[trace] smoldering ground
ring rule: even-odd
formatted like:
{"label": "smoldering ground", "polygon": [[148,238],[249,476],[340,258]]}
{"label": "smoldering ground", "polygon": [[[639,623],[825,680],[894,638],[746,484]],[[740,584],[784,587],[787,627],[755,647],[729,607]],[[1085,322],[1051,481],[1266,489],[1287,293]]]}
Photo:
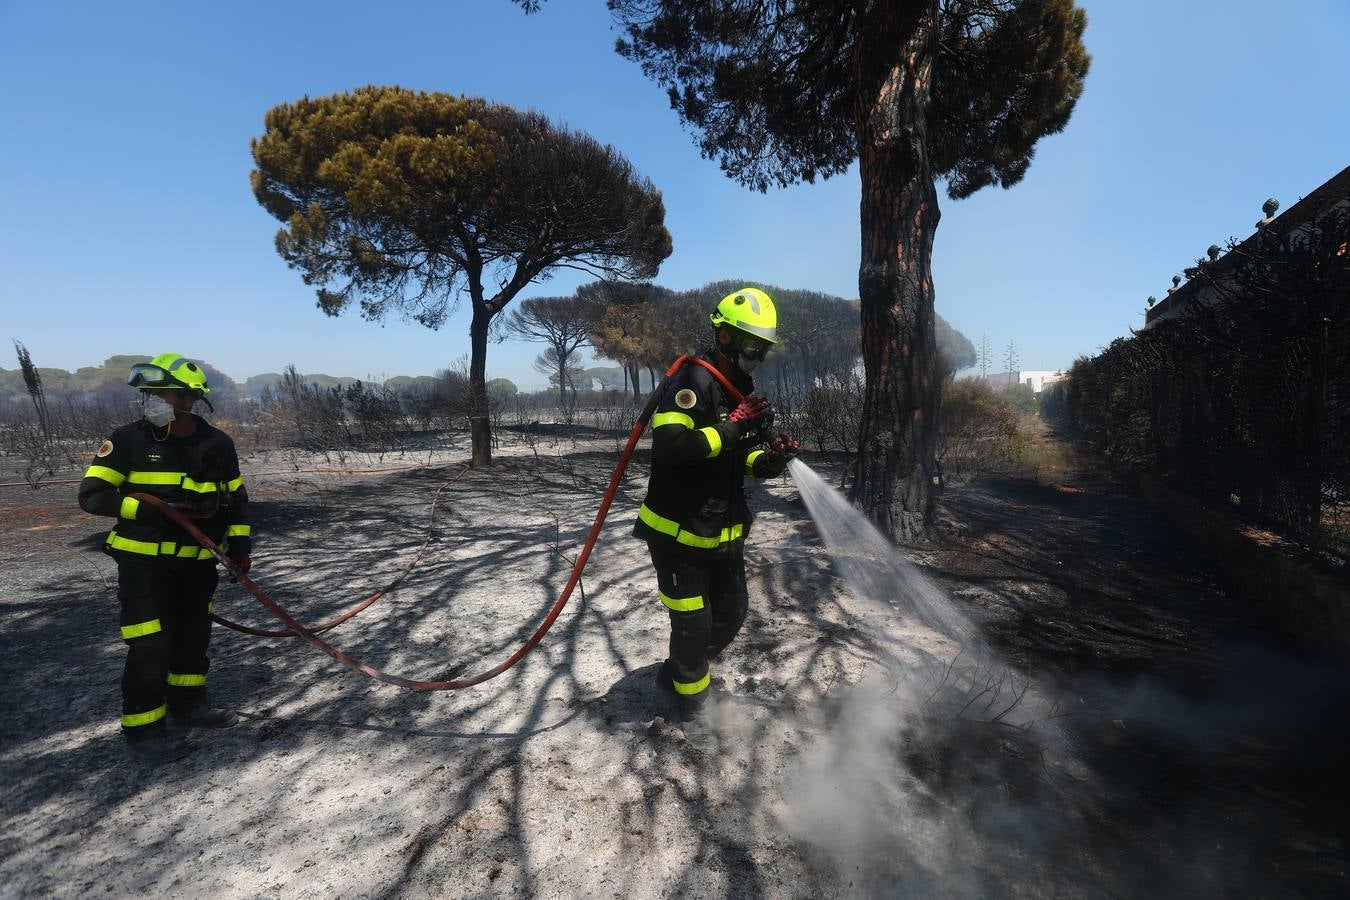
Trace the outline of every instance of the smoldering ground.
{"label": "smoldering ground", "polygon": [[858,603],[859,625],[872,639],[877,668],[823,709],[823,739],[803,761],[791,802],[791,831],[838,870],[859,894],[879,896],[983,895],[1000,882],[1010,854],[1019,857],[1036,883],[1035,869],[1050,863],[1046,837],[1062,816],[1044,823],[1046,800],[1060,793],[1077,762],[1069,735],[1060,727],[1061,706],[1029,676],[1015,672],[983,641],[978,628],[942,588],[910,562],[854,508],[808,467],[796,461],[791,473],[832,562]]}
{"label": "smoldering ground", "polygon": [[[1225,647],[1221,666],[1195,685],[1132,675],[1122,679],[1079,671],[1020,672],[1005,661],[942,586],[905,557],[809,469],[794,463],[794,478],[841,583],[857,602],[849,627],[867,636],[864,677],[812,705],[797,703],[775,713],[784,734],[814,735],[783,780],[782,827],[814,869],[832,871],[849,894],[868,896],[1210,895],[1259,890],[1320,893],[1318,879],[1292,874],[1325,858],[1331,877],[1344,879],[1344,844],[1330,803],[1308,803],[1319,791],[1345,798],[1346,775],[1336,762],[1346,729],[1338,714],[1330,733],[1310,734],[1350,697],[1335,668],[1241,641]],[[1243,804],[1244,788],[1281,798],[1286,815],[1272,821]],[[742,723],[735,701],[715,705],[709,728],[733,738]]]}
{"label": "smoldering ground", "polygon": [[[169,772],[131,772],[122,765],[115,718],[121,656],[109,560],[97,551],[99,526],[58,489],[1,496],[0,591],[0,713],[12,726],[0,747],[0,777],[13,788],[1,797],[0,883],[22,897],[105,891],[173,896],[704,896],[708,897],[1346,895],[1344,795],[1333,776],[1344,751],[1335,685],[1287,646],[1170,532],[1109,480],[1078,474],[1071,491],[1020,479],[990,480],[946,493],[941,542],[907,556],[969,625],[950,630],[894,598],[875,604],[853,587],[787,480],[752,488],[757,517],[747,550],[751,620],[714,670],[724,690],[701,726],[680,727],[653,681],[668,632],[643,545],[629,534],[645,481],[641,454],[622,489],[577,595],[538,649],[502,677],[472,691],[428,695],[366,682],[305,645],[217,631],[211,675],[215,697],[247,715]],[[461,467],[350,478],[278,477],[257,482],[258,578],[305,621],[324,621],[394,575],[431,530],[429,553],[397,590],[332,636],[361,660],[422,678],[490,665],[521,644],[556,597],[614,467],[617,446],[560,441],[523,448],[448,488],[433,523],[427,523],[431,494]],[[238,586],[222,585],[216,610],[254,625],[268,622]],[[982,663],[948,634],[976,636],[994,654]],[[852,548],[852,557],[875,562],[886,555]]]}

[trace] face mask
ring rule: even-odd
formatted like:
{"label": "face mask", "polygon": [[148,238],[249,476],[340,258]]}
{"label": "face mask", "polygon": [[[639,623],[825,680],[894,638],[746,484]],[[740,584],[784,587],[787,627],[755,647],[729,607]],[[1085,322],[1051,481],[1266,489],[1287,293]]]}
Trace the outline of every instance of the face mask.
{"label": "face mask", "polygon": [[142,399],[142,414],[146,421],[157,427],[165,427],[173,422],[176,414],[174,408],[158,395],[149,394]]}
{"label": "face mask", "polygon": [[764,359],[769,349],[768,345],[745,339],[736,345],[736,363],[741,370],[748,375],[752,373]]}

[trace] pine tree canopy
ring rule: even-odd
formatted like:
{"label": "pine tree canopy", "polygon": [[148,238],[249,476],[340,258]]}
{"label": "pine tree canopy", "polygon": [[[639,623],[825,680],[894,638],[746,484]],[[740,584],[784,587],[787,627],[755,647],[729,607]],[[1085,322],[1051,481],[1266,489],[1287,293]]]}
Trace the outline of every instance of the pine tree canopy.
{"label": "pine tree canopy", "polygon": [[[609,0],[610,9],[626,35],[616,43],[619,53],[641,64],[646,75],[667,88],[673,109],[697,132],[704,157],[717,159],[729,176],[758,190],[842,173],[857,157],[859,95],[883,83],[895,57],[863,58],[858,37],[874,26],[872,3],[842,3],[837,0],[731,0],[714,4],[699,0]],[[1013,185],[1026,173],[1038,138],[1063,129],[1081,92],[1090,60],[1081,40],[1087,17],[1069,0],[941,0],[927,125],[931,168],[954,198],[966,197],[988,184]],[[883,0],[913,8],[907,19],[917,21],[930,6],[922,0]],[[877,44],[902,45],[908,36],[898,32]]]}
{"label": "pine tree canopy", "polygon": [[[253,141],[253,192],[261,205],[285,224],[275,239],[279,254],[318,290],[319,307],[334,316],[358,299],[363,317],[380,320],[392,308],[429,327],[440,326],[464,287],[489,316],[496,314],[520,289],[555,266],[573,266],[604,277],[650,278],[672,249],[660,193],[613,148],[550,122],[545,116],[477,99],[387,87],[364,87],[350,93],[277,105],[265,115],[266,133]],[[484,294],[484,281],[499,287],[495,294]]]}

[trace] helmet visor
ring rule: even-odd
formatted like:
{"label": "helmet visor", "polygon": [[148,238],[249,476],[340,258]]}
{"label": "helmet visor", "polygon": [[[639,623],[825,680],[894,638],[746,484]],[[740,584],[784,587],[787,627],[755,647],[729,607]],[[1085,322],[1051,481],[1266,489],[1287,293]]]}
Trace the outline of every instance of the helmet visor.
{"label": "helmet visor", "polygon": [[136,365],[132,367],[127,383],[131,386],[137,388],[162,388],[183,387],[171,375],[167,370],[155,365],[147,363]]}
{"label": "helmet visor", "polygon": [[738,356],[762,362],[772,346],[767,340],[750,335],[742,335],[738,341]]}

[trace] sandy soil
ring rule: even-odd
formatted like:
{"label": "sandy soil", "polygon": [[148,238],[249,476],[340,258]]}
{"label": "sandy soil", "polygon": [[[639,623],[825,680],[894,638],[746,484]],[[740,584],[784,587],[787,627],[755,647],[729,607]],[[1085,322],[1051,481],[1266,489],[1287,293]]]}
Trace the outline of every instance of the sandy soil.
{"label": "sandy soil", "polygon": [[[73,485],[0,490],[0,776],[0,894],[5,896],[476,897],[1214,896],[1345,896],[1350,890],[1345,768],[1347,679],[1290,647],[1256,611],[1231,599],[1206,565],[1108,478],[1074,471],[950,488],[939,541],[908,553],[979,625],[991,647],[1047,699],[1043,727],[1024,728],[934,702],[888,660],[956,659],[957,648],[910,619],[882,616],[837,575],[789,479],[752,491],[759,515],[750,544],[751,619],[716,674],[725,690],[700,723],[680,723],[652,683],[668,634],[643,545],[628,535],[646,479],[639,459],[616,503],[582,585],[543,645],[508,674],[465,692],[415,693],[369,681],[301,642],[215,631],[211,688],[215,702],[241,711],[234,729],[197,733],[195,755],[153,771],[126,763],[116,722],[123,647],[117,636],[114,564],[98,550],[103,524],[77,510]],[[328,636],[362,661],[415,678],[476,673],[510,653],[533,629],[565,580],[617,457],[618,438],[545,441],[503,448],[491,470],[473,472],[444,492],[425,559],[394,593]],[[343,459],[347,466],[437,461],[442,467],[360,476],[285,474],[254,478],[257,580],[304,621],[324,620],[389,581],[427,534],[431,494],[462,467],[463,445],[415,456]],[[218,613],[271,628],[267,613],[238,585],[221,585]],[[323,459],[252,458],[245,471],[278,471]],[[814,459],[816,469],[833,477],[838,461]]]}

